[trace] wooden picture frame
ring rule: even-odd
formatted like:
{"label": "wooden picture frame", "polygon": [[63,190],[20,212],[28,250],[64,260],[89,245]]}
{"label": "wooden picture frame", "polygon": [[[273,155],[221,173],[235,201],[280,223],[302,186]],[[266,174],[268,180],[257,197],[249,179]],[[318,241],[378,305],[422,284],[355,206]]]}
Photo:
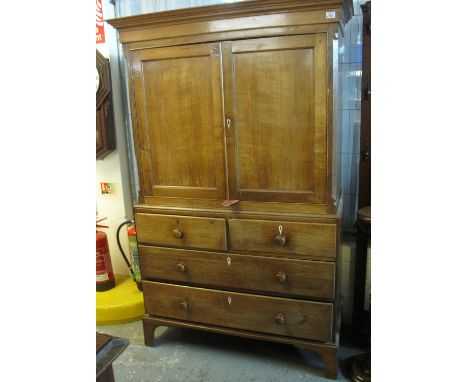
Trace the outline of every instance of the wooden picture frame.
{"label": "wooden picture frame", "polygon": [[110,66],[109,60],[104,57],[97,49],[96,52],[96,159],[102,159],[110,153],[116,148],[115,129],[113,111]]}

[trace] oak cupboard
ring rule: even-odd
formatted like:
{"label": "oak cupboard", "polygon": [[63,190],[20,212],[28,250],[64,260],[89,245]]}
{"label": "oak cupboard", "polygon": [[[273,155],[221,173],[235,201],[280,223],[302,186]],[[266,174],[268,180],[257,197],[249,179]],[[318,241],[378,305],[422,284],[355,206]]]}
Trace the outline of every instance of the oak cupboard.
{"label": "oak cupboard", "polygon": [[338,58],[344,24],[351,18],[353,10],[351,0],[263,0],[200,7],[108,20],[117,30],[126,56],[135,147],[139,177],[139,202],[134,208],[140,254],[146,312],[143,322],[146,345],[153,346],[155,328],[160,325],[177,326],[286,343],[318,352],[324,361],[326,377],[336,378],[340,311],[339,284],[339,240],[341,209],[339,177],[339,148],[340,142]]}

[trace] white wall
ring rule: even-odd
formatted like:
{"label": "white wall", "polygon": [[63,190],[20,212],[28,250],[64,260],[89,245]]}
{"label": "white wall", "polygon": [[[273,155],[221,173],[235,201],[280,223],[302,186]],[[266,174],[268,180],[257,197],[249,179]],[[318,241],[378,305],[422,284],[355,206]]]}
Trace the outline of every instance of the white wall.
{"label": "white wall", "polygon": [[[96,160],[96,210],[100,217],[109,217],[101,224],[110,225],[110,229],[102,229],[107,233],[113,268],[115,274],[126,275],[130,274],[126,265],[120,254],[115,238],[118,225],[126,220],[132,220],[132,202],[128,169],[127,146],[125,131],[125,123],[123,112],[118,64],[117,38],[115,30],[106,24],[105,29],[106,44],[96,44],[96,48],[106,57],[110,59],[111,68],[112,90],[117,149],[101,160]],[[116,183],[117,195],[101,195],[100,182]],[[104,19],[114,18],[114,6],[107,0],[103,0]],[[125,226],[121,231],[121,243],[128,257],[128,241]]]}

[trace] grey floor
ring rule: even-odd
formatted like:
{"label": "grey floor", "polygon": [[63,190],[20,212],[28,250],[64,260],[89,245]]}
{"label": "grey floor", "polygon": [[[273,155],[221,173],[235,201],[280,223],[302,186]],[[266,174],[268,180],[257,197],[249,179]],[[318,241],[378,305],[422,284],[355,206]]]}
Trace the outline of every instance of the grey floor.
{"label": "grey floor", "polygon": [[[99,332],[129,339],[130,345],[113,364],[116,382],[130,381],[141,382],[263,382],[331,381],[324,377],[321,360],[318,355],[310,351],[298,349],[292,346],[185,329],[161,327],[156,330],[156,346],[152,348],[144,346],[142,323],[138,322],[112,326],[100,326],[95,329]],[[361,352],[359,349],[341,345],[339,353],[340,361]],[[346,381],[340,369],[338,381]]]}

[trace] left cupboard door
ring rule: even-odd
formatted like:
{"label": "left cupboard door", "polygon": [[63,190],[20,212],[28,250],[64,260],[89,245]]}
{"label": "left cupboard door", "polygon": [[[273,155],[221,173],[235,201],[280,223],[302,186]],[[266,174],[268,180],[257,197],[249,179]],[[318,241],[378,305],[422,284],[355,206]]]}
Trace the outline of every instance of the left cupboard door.
{"label": "left cupboard door", "polygon": [[172,197],[204,199],[225,199],[226,183],[224,151],[224,122],[222,102],[222,90],[220,44],[216,43],[190,45],[144,49],[132,51],[130,64],[133,93],[133,117],[139,168],[142,196]]}

